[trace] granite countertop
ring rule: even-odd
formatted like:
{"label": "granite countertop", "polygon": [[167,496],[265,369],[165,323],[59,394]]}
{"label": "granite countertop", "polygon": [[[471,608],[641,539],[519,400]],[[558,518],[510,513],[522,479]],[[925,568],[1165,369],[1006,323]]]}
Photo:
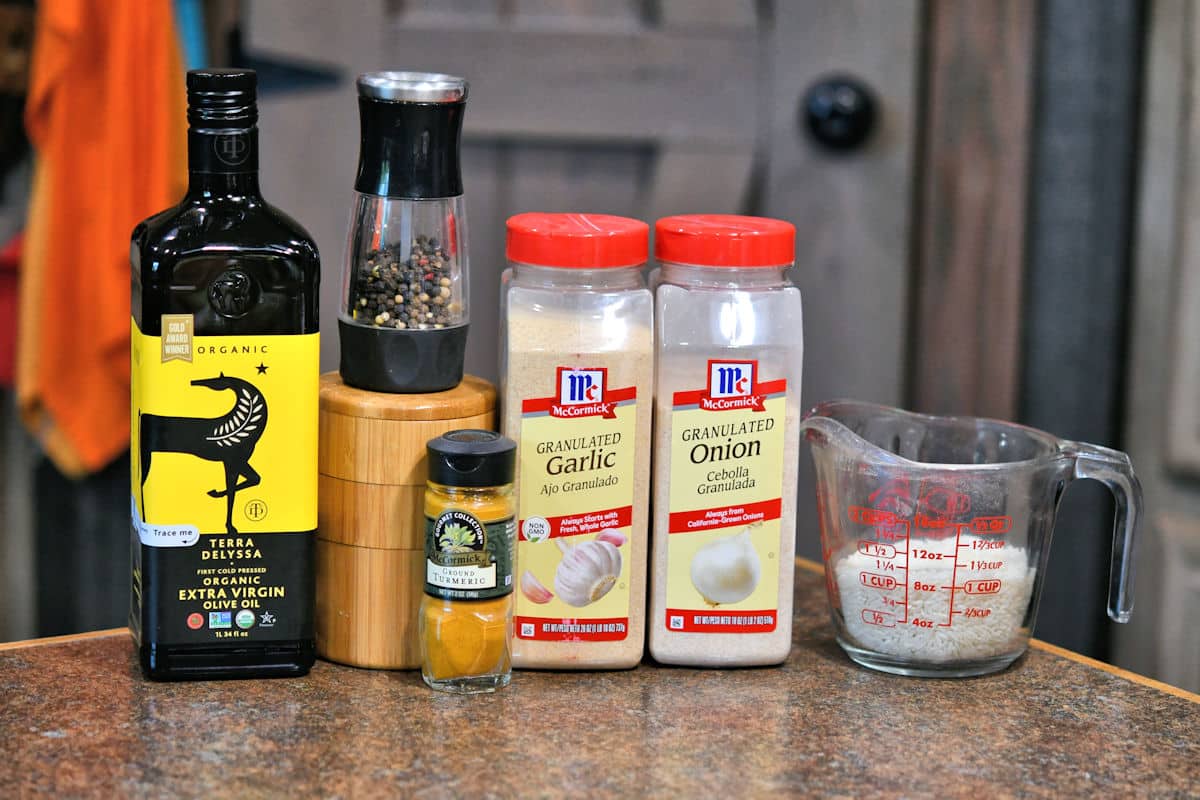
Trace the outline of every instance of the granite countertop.
{"label": "granite countertop", "polygon": [[898,678],[853,666],[834,642],[820,577],[803,563],[797,571],[795,644],[790,658],[781,668],[714,671],[642,666],[634,671],[584,674],[518,672],[509,688],[495,695],[463,698],[430,692],[415,672],[373,672],[319,662],[307,678],[291,680],[153,684],[141,679],[127,632],[114,631],[0,648],[0,796],[223,796],[252,797],[765,796],[785,791],[809,796],[1151,796],[1200,795],[1200,697],[1038,643],[1007,672],[960,681]]}

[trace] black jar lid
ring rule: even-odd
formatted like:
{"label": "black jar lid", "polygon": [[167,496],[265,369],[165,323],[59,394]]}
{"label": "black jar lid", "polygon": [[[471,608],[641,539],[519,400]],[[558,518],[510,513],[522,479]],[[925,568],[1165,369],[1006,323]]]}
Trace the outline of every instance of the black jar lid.
{"label": "black jar lid", "polygon": [[441,485],[478,488],[509,485],[514,481],[516,442],[496,432],[476,429],[464,429],[447,432],[427,443],[428,463],[428,481]]}

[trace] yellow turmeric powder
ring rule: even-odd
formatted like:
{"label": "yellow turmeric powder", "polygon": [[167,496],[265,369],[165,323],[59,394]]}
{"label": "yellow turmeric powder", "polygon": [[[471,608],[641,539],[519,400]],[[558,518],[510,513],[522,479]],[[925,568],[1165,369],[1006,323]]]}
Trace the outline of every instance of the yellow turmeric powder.
{"label": "yellow turmeric powder", "polygon": [[425,494],[426,540],[426,579],[419,620],[423,678],[431,688],[462,693],[490,691],[508,684],[511,672],[512,603],[515,520],[515,501],[512,491],[516,444],[491,431],[464,430],[447,433],[428,443],[429,480]]}
{"label": "yellow turmeric powder", "polygon": [[496,673],[508,673],[511,668],[511,658],[508,645],[511,625],[512,594],[492,600],[468,601],[455,601],[427,598],[422,607],[422,637],[429,656],[425,663],[428,676],[436,681],[440,681]]}

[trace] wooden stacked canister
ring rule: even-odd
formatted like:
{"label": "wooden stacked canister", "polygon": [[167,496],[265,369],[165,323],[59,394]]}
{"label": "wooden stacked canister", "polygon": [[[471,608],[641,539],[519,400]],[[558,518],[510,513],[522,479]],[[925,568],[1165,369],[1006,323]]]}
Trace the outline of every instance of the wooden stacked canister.
{"label": "wooden stacked canister", "polygon": [[337,372],[321,377],[319,440],[319,523],[317,541],[317,652],[323,658],[360,667],[399,669],[420,667],[417,615],[424,584],[424,520],[423,499],[426,480],[426,443],[445,432],[462,428],[494,429],[496,392],[489,382],[469,375],[455,389],[431,394],[394,394],[364,391],[345,385]]}

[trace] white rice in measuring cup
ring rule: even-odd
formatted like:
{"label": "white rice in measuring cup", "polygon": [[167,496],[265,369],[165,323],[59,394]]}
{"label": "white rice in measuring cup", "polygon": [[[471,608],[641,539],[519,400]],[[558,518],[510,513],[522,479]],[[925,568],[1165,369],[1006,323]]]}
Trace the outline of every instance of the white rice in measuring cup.
{"label": "white rice in measuring cup", "polygon": [[[858,646],[891,656],[924,662],[941,663],[1000,656],[1020,648],[1024,634],[1021,625],[1029,606],[1037,568],[1029,567],[1026,548],[1006,544],[1000,549],[988,551],[987,559],[1004,562],[1000,568],[979,572],[959,568],[956,575],[953,560],[910,560],[908,567],[907,611],[905,615],[905,585],[902,581],[890,591],[864,585],[860,575],[877,571],[877,559],[855,551],[838,560],[833,568],[846,628]],[[993,594],[968,594],[962,590],[953,592],[953,617],[952,626],[943,625],[950,617],[951,592],[941,588],[975,579],[1000,580],[1000,590]],[[867,623],[862,612],[883,611],[896,622],[892,626]],[[913,590],[916,583],[934,585],[938,591]],[[980,537],[964,536],[960,542],[965,545]],[[914,620],[932,622],[931,626],[918,625]]]}

